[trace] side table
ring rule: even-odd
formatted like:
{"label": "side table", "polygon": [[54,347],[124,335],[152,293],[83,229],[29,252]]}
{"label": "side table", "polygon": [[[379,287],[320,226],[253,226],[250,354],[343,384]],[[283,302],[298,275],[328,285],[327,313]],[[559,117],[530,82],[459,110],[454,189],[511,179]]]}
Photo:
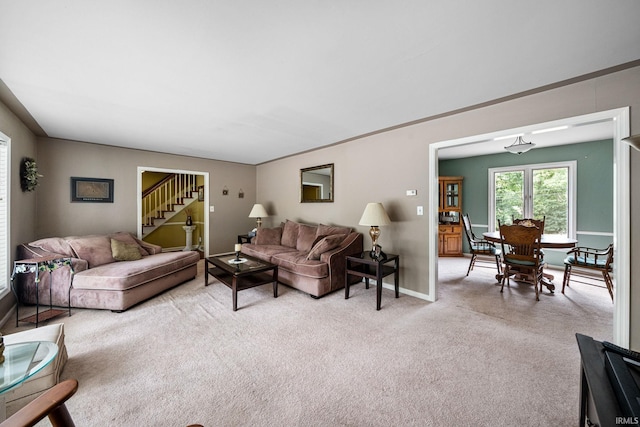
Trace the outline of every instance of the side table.
{"label": "side table", "polygon": [[0,421],[6,420],[6,402],[4,393],[14,388],[19,386],[25,381],[37,373],[54,359],[58,352],[58,347],[54,342],[38,341],[33,341],[6,345],[4,352],[5,360],[0,366]]}
{"label": "side table", "polygon": [[[364,252],[358,256],[346,256],[345,293],[345,299],[349,299],[350,284],[348,275],[352,275],[364,278],[366,289],[369,289],[369,279],[375,279],[377,288],[377,310],[381,309],[382,279],[389,275],[394,274],[395,297],[399,299],[399,255],[395,254],[386,254],[386,258],[372,258],[369,252]],[[394,265],[386,265],[392,262]]]}
{"label": "side table", "polygon": [[[61,257],[49,256],[40,258],[26,259],[14,261],[14,266],[11,278],[11,288],[16,298],[16,328],[18,325],[19,321],[34,323],[38,327],[41,316],[43,321],[65,313],[67,310],[54,309],[52,302],[52,288],[51,284],[52,278],[51,272],[61,267],[68,266],[70,270],[70,280],[68,304],[68,309],[69,317],[71,313],[70,295],[73,283],[73,277],[74,271],[72,266],[70,257]],[[14,282],[15,276],[24,273],[35,273],[34,281],[36,290],[36,314],[19,320],[19,312],[20,298]],[[39,310],[39,294],[40,272],[49,272],[49,308],[41,313]]]}
{"label": "side table", "polygon": [[247,235],[249,234],[245,234],[243,235],[238,235],[237,238],[237,243],[240,244],[247,243],[251,243],[251,240],[253,236]]}

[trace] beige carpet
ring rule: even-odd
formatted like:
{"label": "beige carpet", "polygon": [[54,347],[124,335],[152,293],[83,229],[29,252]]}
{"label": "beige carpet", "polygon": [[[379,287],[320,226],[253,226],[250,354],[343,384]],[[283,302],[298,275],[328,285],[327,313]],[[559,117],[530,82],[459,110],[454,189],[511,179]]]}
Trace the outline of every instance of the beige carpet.
{"label": "beige carpet", "polygon": [[[185,426],[193,422],[209,426],[455,426],[574,425],[578,422],[579,356],[574,335],[577,331],[601,339],[611,339],[613,306],[605,289],[575,284],[566,295],[545,293],[537,303],[531,286],[515,284],[501,295],[491,270],[478,268],[465,278],[468,259],[445,259],[440,264],[440,301],[431,303],[404,295],[395,300],[392,290],[383,290],[382,311],[375,311],[375,290],[356,284],[348,301],[342,290],[318,300],[282,285],[279,298],[274,300],[270,285],[239,293],[239,311],[231,311],[231,291],[219,283],[204,288],[201,264],[198,278],[123,313],[75,309],[72,316],[51,321],[64,321],[69,358],[62,377],[78,379],[80,387],[67,405],[77,426]],[[13,333],[12,325],[4,325],[2,333]]]}

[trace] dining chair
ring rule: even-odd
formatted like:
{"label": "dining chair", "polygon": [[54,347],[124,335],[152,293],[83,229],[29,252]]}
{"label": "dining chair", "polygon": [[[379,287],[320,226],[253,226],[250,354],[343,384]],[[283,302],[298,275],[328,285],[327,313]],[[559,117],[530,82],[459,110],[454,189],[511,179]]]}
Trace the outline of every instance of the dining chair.
{"label": "dining chair", "polygon": [[[516,224],[528,226],[534,226],[539,228],[541,234],[544,234],[544,229],[545,225],[546,215],[542,219],[526,218],[519,219],[512,217],[512,224]],[[544,259],[544,250],[540,249],[541,258]]]}
{"label": "dining chair", "polygon": [[[599,271],[602,275],[604,281],[613,302],[613,282],[610,274],[613,269],[613,262],[614,248],[612,243],[606,249],[599,249],[584,247],[576,247],[567,252],[567,256],[564,261],[565,269],[563,281],[562,292],[564,295],[565,286],[569,286],[569,282],[573,271],[573,267],[582,268]],[[573,274],[583,277],[591,277],[576,272]]]}
{"label": "dining chair", "polygon": [[492,265],[478,265],[480,266],[493,268],[493,261],[482,258],[486,257],[491,257],[495,259],[495,264],[498,270],[498,274],[502,274],[501,263],[501,257],[502,251],[494,245],[495,244],[484,239],[477,238],[473,232],[469,215],[464,213],[463,218],[463,223],[466,237],[470,248],[471,258],[467,273],[467,277],[478,261],[491,264]]}
{"label": "dining chair", "polygon": [[513,225],[504,225],[499,223],[499,227],[505,270],[502,279],[501,288],[500,292],[503,292],[505,281],[509,287],[510,276],[515,275],[515,280],[533,284],[535,291],[537,301],[539,301],[539,294],[542,290],[543,268],[544,265],[540,251],[541,230],[538,227],[521,225],[517,224]]}
{"label": "dining chair", "polygon": [[512,224],[516,224],[528,226],[535,226],[539,228],[541,234],[544,234],[544,229],[546,217],[544,215],[542,219],[526,218],[517,219],[512,216]]}

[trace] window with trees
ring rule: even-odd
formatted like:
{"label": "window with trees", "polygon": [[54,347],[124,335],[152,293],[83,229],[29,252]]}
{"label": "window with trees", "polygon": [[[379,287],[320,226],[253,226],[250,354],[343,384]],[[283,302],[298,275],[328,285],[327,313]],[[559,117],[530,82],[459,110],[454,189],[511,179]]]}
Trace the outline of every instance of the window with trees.
{"label": "window with trees", "polygon": [[551,234],[575,237],[575,179],[576,161],[519,166],[489,169],[489,210],[489,228],[497,231],[499,222],[503,224],[510,224],[514,218],[531,218],[540,219],[545,218],[544,234]]}

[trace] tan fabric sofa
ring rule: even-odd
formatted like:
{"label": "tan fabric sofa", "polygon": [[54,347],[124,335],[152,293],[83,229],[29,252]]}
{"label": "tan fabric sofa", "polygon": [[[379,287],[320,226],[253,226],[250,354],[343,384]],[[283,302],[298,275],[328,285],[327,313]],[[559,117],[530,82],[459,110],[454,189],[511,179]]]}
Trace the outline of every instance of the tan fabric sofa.
{"label": "tan fabric sofa", "polygon": [[[251,244],[242,244],[242,253],[270,262],[278,266],[278,278],[280,282],[316,297],[322,296],[345,286],[345,275],[346,269],[345,256],[362,253],[363,247],[363,235],[347,227],[320,225],[308,225],[288,220],[279,227],[269,228],[259,228]],[[353,277],[354,282],[361,281],[359,277]]]}
{"label": "tan fabric sofa", "polygon": [[[70,269],[65,267],[52,271],[52,301],[55,306],[67,306],[70,298],[72,307],[123,311],[172,287],[196,277],[199,254],[194,251],[172,252],[163,252],[160,246],[147,243],[125,232],[111,234],[46,238],[18,246],[18,259],[30,259],[58,254],[62,257],[71,257],[74,272],[72,289],[69,293]],[[16,289],[22,303],[36,304],[36,291],[33,273],[16,275]],[[40,274],[39,299],[41,305],[49,303],[49,273]],[[115,249],[125,247],[124,258],[131,257],[140,259],[122,260],[123,255]]]}

